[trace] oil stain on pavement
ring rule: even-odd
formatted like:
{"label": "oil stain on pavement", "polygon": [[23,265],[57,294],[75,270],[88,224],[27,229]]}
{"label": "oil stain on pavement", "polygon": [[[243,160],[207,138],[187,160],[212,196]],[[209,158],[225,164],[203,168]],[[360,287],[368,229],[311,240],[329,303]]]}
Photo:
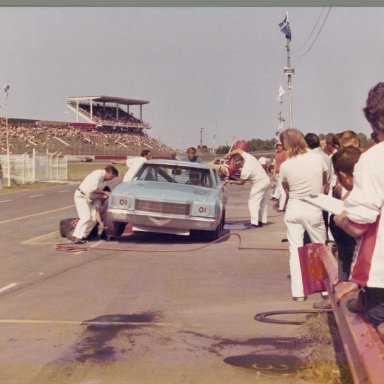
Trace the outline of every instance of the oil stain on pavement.
{"label": "oil stain on pavement", "polygon": [[[152,323],[158,320],[160,316],[158,312],[147,312],[136,314],[125,314],[103,315],[90,320],[85,321],[84,323],[91,323],[87,328],[83,335],[82,339],[74,346],[75,355],[74,359],[80,362],[84,362],[89,360],[103,362],[107,362],[114,359],[116,352],[115,347],[110,345],[112,340],[117,337],[120,332],[127,330],[133,330],[142,327],[150,327]],[[126,351],[119,351],[124,353]]]}

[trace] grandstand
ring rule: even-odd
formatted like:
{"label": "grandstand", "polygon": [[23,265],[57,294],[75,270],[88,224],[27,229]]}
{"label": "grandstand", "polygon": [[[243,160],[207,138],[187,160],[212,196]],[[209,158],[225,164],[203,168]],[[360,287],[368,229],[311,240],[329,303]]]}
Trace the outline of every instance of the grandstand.
{"label": "grandstand", "polygon": [[[76,113],[76,122],[49,121],[45,120],[8,119],[10,150],[12,154],[32,153],[33,149],[39,152],[60,153],[64,155],[91,155],[114,156],[139,155],[142,149],[151,149],[155,156],[162,156],[172,150],[157,140],[147,135],[145,131],[150,128],[148,124],[143,122],[143,116],[142,105],[150,103],[146,101],[103,96],[92,96],[90,97],[68,97],[68,107]],[[5,120],[0,118],[0,154],[6,153],[6,139]],[[139,117],[134,116],[130,109],[132,105],[139,106]],[[86,124],[78,121],[80,117],[86,120]]]}
{"label": "grandstand", "polygon": [[[143,105],[150,103],[148,101],[108,96],[77,96],[75,97],[68,97],[67,101],[67,105],[69,109],[76,113],[76,121],[79,122],[79,117],[81,117],[91,124],[100,125],[106,127],[118,127],[122,129],[141,130],[150,128],[149,124],[143,122]],[[130,109],[131,106],[139,106],[140,114],[139,118],[134,116]]]}

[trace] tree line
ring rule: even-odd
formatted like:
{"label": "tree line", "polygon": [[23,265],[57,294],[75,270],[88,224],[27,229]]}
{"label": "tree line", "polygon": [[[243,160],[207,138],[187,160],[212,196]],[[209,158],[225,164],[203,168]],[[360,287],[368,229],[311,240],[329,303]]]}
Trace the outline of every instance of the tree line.
{"label": "tree line", "polygon": [[[276,140],[275,138],[265,140],[253,138],[253,139],[246,141],[250,148],[250,152],[261,150],[273,150],[275,146]],[[371,143],[371,139],[367,137],[364,133],[357,133],[360,141],[360,147],[364,148],[368,147]],[[230,149],[230,145],[220,145],[216,150],[216,154],[227,154]],[[326,134],[318,134],[320,141],[325,140]]]}

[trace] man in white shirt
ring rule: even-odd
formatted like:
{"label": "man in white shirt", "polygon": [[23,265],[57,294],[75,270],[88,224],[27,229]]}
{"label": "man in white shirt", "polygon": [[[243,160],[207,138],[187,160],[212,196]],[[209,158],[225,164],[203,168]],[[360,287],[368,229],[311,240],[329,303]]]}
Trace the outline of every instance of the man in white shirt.
{"label": "man in white shirt", "polygon": [[308,146],[312,151],[313,153],[318,154],[321,158],[327,170],[327,179],[328,183],[327,187],[325,187],[324,193],[326,194],[328,193],[329,185],[332,176],[334,172],[333,173],[333,168],[331,159],[323,150],[320,146],[320,140],[318,136],[313,133],[309,133],[304,136],[306,142]]}
{"label": "man in white shirt", "polygon": [[72,236],[72,241],[76,244],[83,244],[96,223],[96,208],[91,198],[91,195],[95,194],[106,199],[109,197],[109,192],[103,191],[104,184],[109,181],[118,176],[118,170],[112,166],[108,166],[103,170],[96,170],[92,172],[85,178],[76,191],[74,195],[74,199],[79,219]]}
{"label": "man in white shirt", "polygon": [[248,179],[252,185],[248,202],[248,206],[251,218],[251,227],[259,227],[263,224],[267,224],[267,210],[268,194],[267,194],[270,181],[269,177],[260,163],[255,157],[240,149],[236,149],[223,157],[227,158],[238,155],[241,156],[239,163],[241,170],[240,180],[230,180],[226,183],[230,184],[243,185]]}
{"label": "man in white shirt", "polygon": [[127,157],[126,161],[120,161],[122,162],[114,161],[111,163],[116,164],[123,164],[127,165],[128,169],[128,170],[124,176],[123,179],[124,182],[132,180],[136,175],[139,170],[146,161],[151,159],[152,158],[152,154],[150,150],[142,150],[140,156],[138,157],[133,157],[131,158]]}

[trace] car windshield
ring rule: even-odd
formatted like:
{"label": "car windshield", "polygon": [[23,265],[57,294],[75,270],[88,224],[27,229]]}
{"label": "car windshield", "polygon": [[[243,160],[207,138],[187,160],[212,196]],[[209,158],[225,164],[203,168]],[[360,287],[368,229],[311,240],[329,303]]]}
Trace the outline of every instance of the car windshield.
{"label": "car windshield", "polygon": [[154,164],[144,164],[137,175],[137,180],[144,181],[164,182],[185,184],[188,185],[192,185],[209,188],[213,188],[213,182],[210,170],[208,169],[202,169],[183,166],[176,165]]}

